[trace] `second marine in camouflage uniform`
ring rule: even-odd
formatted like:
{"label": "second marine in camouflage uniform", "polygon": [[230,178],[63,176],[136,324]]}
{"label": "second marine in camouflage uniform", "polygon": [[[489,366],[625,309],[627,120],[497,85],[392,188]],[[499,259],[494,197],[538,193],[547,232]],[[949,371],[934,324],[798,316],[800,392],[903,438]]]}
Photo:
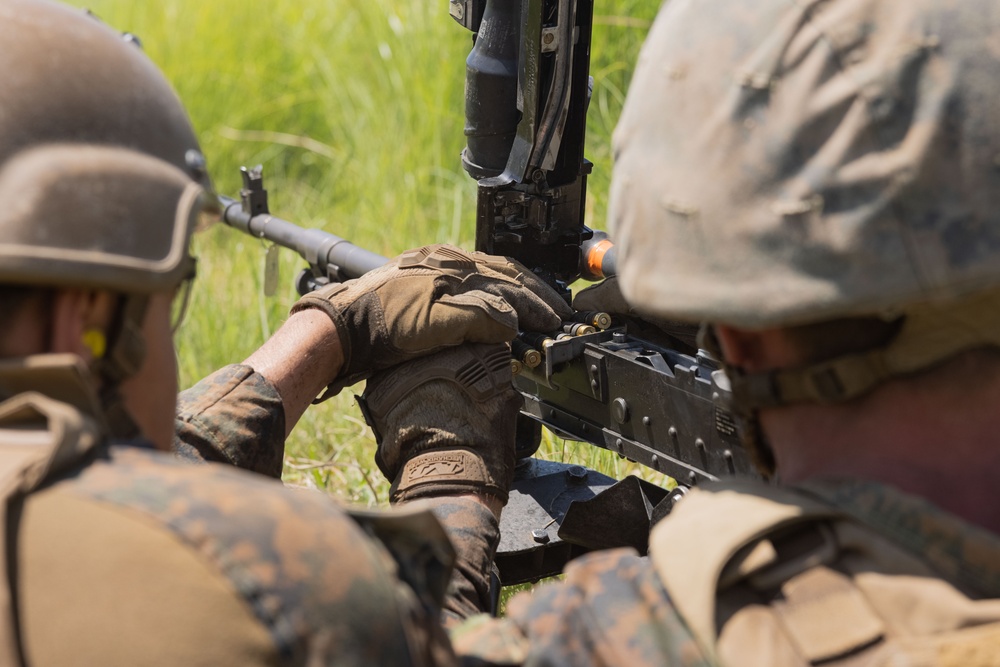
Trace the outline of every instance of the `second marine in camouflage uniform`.
{"label": "second marine in camouflage uniform", "polygon": [[726,482],[691,492],[652,533],[649,560],[622,551],[589,555],[569,565],[564,581],[511,601],[506,620],[471,622],[454,636],[457,652],[491,664],[698,665],[994,665],[1000,652],[1000,525],[996,400],[1000,399],[1000,175],[996,160],[1000,152],[1000,11],[994,2],[670,0],[648,35],[616,134],[611,219],[619,250],[622,292],[633,306],[658,317],[711,323],[706,341],[726,363],[748,448],[788,487]]}

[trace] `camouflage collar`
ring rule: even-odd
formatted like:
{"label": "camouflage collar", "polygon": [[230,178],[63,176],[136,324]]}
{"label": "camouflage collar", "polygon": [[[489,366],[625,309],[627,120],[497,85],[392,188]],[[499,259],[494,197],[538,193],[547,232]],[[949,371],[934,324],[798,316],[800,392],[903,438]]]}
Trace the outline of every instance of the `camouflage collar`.
{"label": "camouflage collar", "polygon": [[858,480],[809,482],[802,487],[873,528],[909,551],[918,555],[943,576],[959,584],[976,597],[1000,597],[1000,536],[973,525],[941,509],[922,498],[906,494],[892,487],[874,482]]}

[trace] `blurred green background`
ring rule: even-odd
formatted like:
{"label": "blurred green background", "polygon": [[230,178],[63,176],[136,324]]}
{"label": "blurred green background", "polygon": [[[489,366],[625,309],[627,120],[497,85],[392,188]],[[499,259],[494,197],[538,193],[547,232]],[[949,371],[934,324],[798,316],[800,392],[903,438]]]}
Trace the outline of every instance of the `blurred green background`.
{"label": "blurred green background", "polygon": [[[472,36],[448,17],[447,0],[299,0],[291,4],[256,0],[73,0],[116,28],[139,36],[148,55],[163,69],[189,110],[219,192],[234,195],[239,190],[239,166],[263,163],[272,213],[302,225],[322,228],[382,254],[392,255],[414,246],[443,241],[471,248],[474,234],[475,185],[462,169],[464,64]],[[280,325],[297,296],[291,283],[303,263],[292,251],[282,251],[279,294],[267,299],[262,295],[264,244],[219,224],[196,239],[195,251],[201,260],[187,319],[177,338],[182,388],[225,364],[241,361]],[[373,462],[374,443],[355,406],[352,391],[310,410],[288,440],[284,478],[287,483],[318,488],[353,502],[370,505],[387,503],[387,486]],[[638,51],[659,4],[652,0],[597,0],[591,69],[596,83],[589,113],[587,155],[596,165],[589,184],[588,223],[603,229],[610,172],[610,139]],[[547,437],[543,449],[547,457],[578,461],[621,477],[637,467],[599,450]]]}

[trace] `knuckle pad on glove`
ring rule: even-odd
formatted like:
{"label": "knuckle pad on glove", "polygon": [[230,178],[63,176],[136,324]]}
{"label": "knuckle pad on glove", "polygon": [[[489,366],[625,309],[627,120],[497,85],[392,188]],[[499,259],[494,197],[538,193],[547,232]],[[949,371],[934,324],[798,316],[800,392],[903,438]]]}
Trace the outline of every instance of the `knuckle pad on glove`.
{"label": "knuckle pad on glove", "polygon": [[434,319],[442,322],[440,336],[455,339],[455,344],[464,341],[482,343],[497,343],[511,340],[517,333],[518,317],[513,308],[501,297],[480,291],[473,291],[459,294],[442,296],[433,307]]}
{"label": "knuckle pad on glove", "polygon": [[515,422],[521,397],[512,389],[508,350],[504,345],[466,345],[413,361],[371,379],[362,398],[365,415],[380,438],[377,460],[382,471],[392,482],[391,496],[394,501],[429,495],[483,492],[505,499],[513,476]]}
{"label": "knuckle pad on glove", "polygon": [[420,269],[427,269],[436,273],[455,276],[463,276],[470,273],[475,273],[478,269],[477,262],[473,256],[457,247],[445,244],[435,244],[405,252],[397,258],[396,263],[401,270],[408,271]]}
{"label": "knuckle pad on glove", "polygon": [[522,330],[543,331],[556,329],[564,318],[568,319],[573,314],[568,305],[548,286],[542,285],[553,302],[541,297],[534,291],[516,282],[507,280],[494,280],[487,277],[471,277],[465,281],[475,293],[486,293],[503,300],[507,308],[512,308],[516,312],[519,325]]}

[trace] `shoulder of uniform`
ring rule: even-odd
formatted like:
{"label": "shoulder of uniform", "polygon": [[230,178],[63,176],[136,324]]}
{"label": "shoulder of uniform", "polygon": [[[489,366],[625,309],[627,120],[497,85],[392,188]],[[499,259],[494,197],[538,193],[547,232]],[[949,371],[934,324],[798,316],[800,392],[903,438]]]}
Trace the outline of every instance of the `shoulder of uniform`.
{"label": "shoulder of uniform", "polygon": [[686,624],[676,611],[650,563],[631,549],[617,549],[589,553],[573,561],[567,566],[563,580],[542,585],[511,598],[503,619],[478,617],[466,622],[452,633],[457,654],[468,664],[487,665],[548,664],[594,665],[599,664],[672,665],[691,667],[711,664],[703,656]]}
{"label": "shoulder of uniform", "polygon": [[19,611],[25,648],[31,664],[76,664],[86,655],[88,661],[106,664],[193,665],[227,664],[272,665],[277,661],[277,649],[266,628],[209,558],[184,544],[155,521],[64,490],[58,485],[27,496],[19,537]]}
{"label": "shoulder of uniform", "polygon": [[74,477],[57,484],[60,490],[114,507],[118,511],[141,516],[164,529],[210,562],[250,606],[255,617],[266,627],[280,655],[285,658],[330,652],[346,660],[350,655],[381,656],[373,662],[384,664],[410,663],[409,629],[413,618],[421,615],[411,592],[403,589],[396,576],[396,566],[383,547],[368,535],[334,500],[315,492],[287,488],[275,480],[218,464],[189,465],[167,454],[128,447],[111,447],[107,458],[93,462]]}
{"label": "shoulder of uniform", "polygon": [[703,649],[710,655],[714,655],[716,628],[716,592],[730,579],[734,580],[774,563],[776,556],[772,545],[764,537],[794,525],[825,521],[841,515],[836,508],[795,489],[771,486],[751,480],[727,480],[695,489],[688,493],[671,514],[655,527],[650,538],[650,558],[664,586]]}
{"label": "shoulder of uniform", "polygon": [[794,488],[773,486],[758,481],[733,479],[717,482],[693,489],[685,495],[666,520],[661,521],[653,530],[650,543],[650,551],[657,551],[679,535],[711,544],[730,545],[736,548],[787,524],[816,519],[826,519],[843,514],[836,507],[812,495]]}

